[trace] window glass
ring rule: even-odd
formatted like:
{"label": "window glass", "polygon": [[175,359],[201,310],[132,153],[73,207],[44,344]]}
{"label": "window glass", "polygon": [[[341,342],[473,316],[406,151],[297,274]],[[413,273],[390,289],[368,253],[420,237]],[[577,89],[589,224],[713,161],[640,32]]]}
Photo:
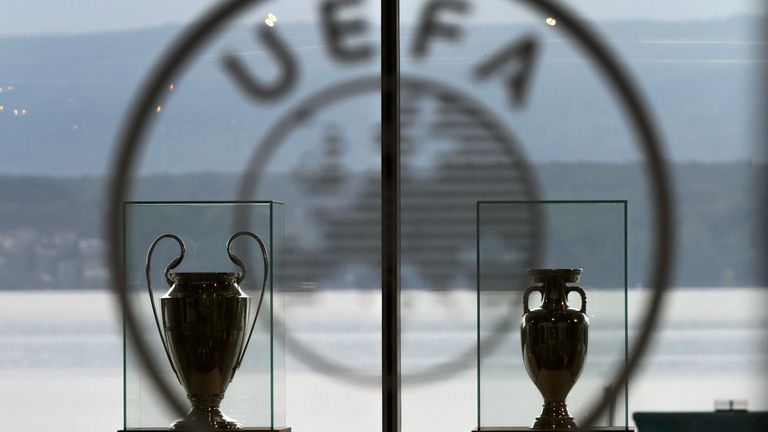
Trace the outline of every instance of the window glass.
{"label": "window glass", "polygon": [[[263,1],[231,21],[189,61],[184,73],[165,83],[161,102],[155,106],[128,198],[138,200],[284,200],[286,264],[286,424],[296,429],[380,429],[380,104],[378,78],[380,62],[379,1]],[[650,249],[655,233],[645,158],[631,127],[605,80],[557,18],[532,10],[522,1],[401,1],[402,301],[403,429],[469,430],[477,424],[475,283],[476,279],[475,204],[481,200],[570,199],[628,201],[628,269],[630,338],[636,335],[648,295]],[[108,246],[103,238],[104,194],[120,127],[145,78],[186,26],[218,1],[125,2],[32,0],[14,3],[0,14],[0,337],[0,392],[5,428],[66,429],[89,431],[118,430],[122,425],[122,327],[109,288],[110,275],[104,261]],[[760,287],[755,177],[760,166],[754,156],[762,113],[757,107],[764,53],[762,5],[755,1],[646,1],[627,4],[604,0],[566,2],[596,30],[638,84],[662,133],[675,187],[678,245],[674,283],[653,348],[629,388],[629,411],[712,411],[719,400],[747,401],[749,410],[766,410],[765,289]],[[535,220],[521,221],[521,239],[533,239]]]}

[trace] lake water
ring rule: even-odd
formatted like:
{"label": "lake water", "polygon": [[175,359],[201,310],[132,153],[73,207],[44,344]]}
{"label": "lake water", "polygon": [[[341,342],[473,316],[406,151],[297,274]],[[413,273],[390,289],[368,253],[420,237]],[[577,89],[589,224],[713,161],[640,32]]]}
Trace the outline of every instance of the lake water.
{"label": "lake water", "polygon": [[[122,334],[111,294],[98,292],[0,292],[0,430],[106,432],[121,429],[123,418],[122,370]],[[731,288],[727,289],[680,289],[670,295],[664,322],[642,371],[630,382],[629,411],[666,410],[712,411],[715,399],[746,399],[751,410],[767,410],[768,318],[768,289]],[[294,431],[375,431],[380,429],[380,394],[374,378],[355,378],[355,373],[376,374],[379,363],[379,295],[374,292],[332,292],[320,294],[290,294],[287,299],[288,328],[294,340],[350,367],[344,376],[318,372],[305,358],[290,350],[286,362],[286,420]],[[403,400],[403,431],[431,430],[467,432],[475,425],[477,416],[476,363],[467,361],[457,373],[439,375],[442,360],[473,349],[475,341],[475,294],[469,291],[444,293],[416,292],[404,294],[403,368],[407,375],[418,371],[435,372],[437,380],[404,377]],[[630,326],[633,330],[647,294],[639,289],[630,291]],[[524,399],[535,405],[539,403],[529,383],[530,388],[509,405]]]}

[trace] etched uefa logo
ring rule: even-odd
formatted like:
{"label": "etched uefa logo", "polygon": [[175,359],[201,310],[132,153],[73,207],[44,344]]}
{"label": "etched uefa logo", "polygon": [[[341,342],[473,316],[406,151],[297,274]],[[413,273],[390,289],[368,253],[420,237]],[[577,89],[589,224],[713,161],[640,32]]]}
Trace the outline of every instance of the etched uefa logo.
{"label": "etched uefa logo", "polygon": [[[361,0],[324,0],[300,5],[284,1],[232,1],[219,4],[186,30],[163,55],[134,103],[123,129],[111,196],[113,214],[127,195],[129,183],[137,172],[177,171],[225,172],[237,180],[211,181],[211,191],[185,190],[190,199],[273,200],[286,202],[284,273],[284,289],[295,294],[289,322],[276,315],[275,324],[286,328],[290,352],[310,366],[360,384],[379,383],[378,311],[381,285],[381,65],[379,5]],[[531,162],[566,154],[578,158],[582,126],[557,109],[557,103],[584,93],[573,92],[562,67],[593,75],[605,104],[613,104],[612,119],[629,118],[618,130],[637,137],[636,144],[653,168],[662,166],[656,134],[633,87],[593,33],[566,10],[549,1],[504,1],[430,0],[401,6],[400,59],[400,199],[402,327],[428,322],[437,338],[426,340],[403,336],[404,356],[427,344],[440,358],[425,357],[402,373],[413,382],[435,380],[476,366],[474,295],[477,275],[476,210],[477,201],[531,202],[540,199],[540,179]],[[536,266],[542,232],[535,207],[522,206],[514,218],[514,239],[503,246],[509,255],[500,278],[522,291],[526,286],[525,270]],[[670,205],[664,170],[651,168],[652,190],[656,195],[656,221],[665,231],[658,238],[651,280],[660,295],[667,282]],[[355,358],[329,347],[327,340],[292,334],[290,320],[311,320],[334,315],[334,322],[322,324],[329,333],[346,324],[365,329]],[[486,343],[520,323],[516,305],[509,305],[510,315],[491,324]],[[439,338],[440,331],[454,332],[459,328],[468,329],[459,341]],[[117,221],[110,219],[110,238],[116,246],[120,236]],[[131,310],[126,308],[126,324],[131,329]],[[112,268],[119,268],[119,257],[112,256]],[[421,293],[442,292],[434,299]],[[198,119],[192,125],[180,119]]]}

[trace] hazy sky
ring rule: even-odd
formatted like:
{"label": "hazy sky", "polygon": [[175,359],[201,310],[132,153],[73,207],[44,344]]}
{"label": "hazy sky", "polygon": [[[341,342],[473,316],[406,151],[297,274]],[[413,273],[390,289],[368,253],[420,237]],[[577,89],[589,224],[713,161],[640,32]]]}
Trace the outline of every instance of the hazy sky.
{"label": "hazy sky", "polygon": [[[0,35],[6,36],[28,34],[66,32],[86,32],[127,29],[166,24],[187,22],[205,11],[216,0],[0,0]],[[572,0],[565,2],[590,19],[601,20],[643,18],[666,20],[704,19],[747,14],[758,14],[764,3],[758,0]],[[319,0],[272,0],[264,3],[266,8],[285,9],[291,17],[285,20],[316,20]],[[498,22],[514,19],[506,0],[482,0],[485,10],[479,19]],[[418,8],[425,3],[421,0],[400,0],[403,20],[416,16]],[[364,0],[367,4],[360,8],[374,11],[378,8],[379,2]]]}

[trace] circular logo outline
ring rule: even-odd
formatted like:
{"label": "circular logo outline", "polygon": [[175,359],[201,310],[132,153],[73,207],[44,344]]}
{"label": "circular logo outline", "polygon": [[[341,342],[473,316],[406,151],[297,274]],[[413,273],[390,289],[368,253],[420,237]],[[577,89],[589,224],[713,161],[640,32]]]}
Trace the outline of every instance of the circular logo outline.
{"label": "circular logo outline", "polygon": [[[646,104],[629,75],[614,58],[611,49],[599,40],[595,31],[567,8],[551,0],[509,0],[520,3],[549,16],[556,16],[561,27],[574,36],[576,42],[596,64],[615,93],[629,118],[646,159],[654,205],[653,211],[657,234],[651,253],[652,261],[649,283],[653,290],[645,316],[641,321],[642,329],[631,349],[625,365],[614,377],[613,384],[588,415],[583,425],[591,425],[605,411],[638,366],[651,341],[659,316],[665,292],[670,282],[675,245],[674,226],[674,210],[669,170],[665,161],[659,135]],[[138,152],[148,125],[152,123],[149,114],[161,99],[162,89],[171,78],[184,70],[192,55],[217,33],[221,25],[247,7],[259,5],[264,0],[230,0],[216,5],[184,31],[169,48],[166,55],[153,69],[131,105],[120,132],[112,168],[114,174],[107,190],[106,237],[110,246],[107,262],[113,276],[113,283],[123,315],[125,327],[139,358],[155,383],[161,395],[178,414],[185,412],[184,402],[174,396],[171,387],[162,380],[160,371],[151,361],[148,350],[139,333],[135,315],[131,309],[121,256],[121,207],[128,189],[127,180],[132,175]]]}

